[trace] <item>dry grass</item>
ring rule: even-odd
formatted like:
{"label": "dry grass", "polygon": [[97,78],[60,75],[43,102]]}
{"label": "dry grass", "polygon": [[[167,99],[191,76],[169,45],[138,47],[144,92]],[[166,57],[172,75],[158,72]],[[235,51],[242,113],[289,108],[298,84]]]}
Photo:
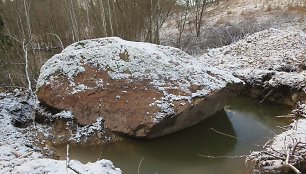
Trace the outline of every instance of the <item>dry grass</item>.
{"label": "dry grass", "polygon": [[270,4],[268,7],[267,6],[265,10],[264,8],[264,12],[268,12],[268,13],[272,11],[273,10]]}
{"label": "dry grass", "polygon": [[290,12],[295,12],[299,13],[306,14],[306,6],[288,6],[287,11]]}

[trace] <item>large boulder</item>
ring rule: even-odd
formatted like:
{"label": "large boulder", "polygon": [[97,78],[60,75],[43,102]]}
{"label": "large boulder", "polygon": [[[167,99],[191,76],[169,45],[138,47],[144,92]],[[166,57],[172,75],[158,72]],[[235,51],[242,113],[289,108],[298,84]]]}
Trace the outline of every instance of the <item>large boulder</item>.
{"label": "large boulder", "polygon": [[77,122],[82,125],[88,125],[94,123],[98,118],[102,117],[104,121],[104,126],[112,131],[136,137],[146,137],[150,138],[165,135],[195,124],[199,122],[223,108],[226,97],[242,86],[240,80],[225,72],[210,67],[180,50],[175,48],[146,43],[126,41],[116,37],[80,41],[69,46],[60,53],[54,56],[43,65],[38,81],[37,88],[38,98],[42,104],[56,110],[67,110],[73,113]]}

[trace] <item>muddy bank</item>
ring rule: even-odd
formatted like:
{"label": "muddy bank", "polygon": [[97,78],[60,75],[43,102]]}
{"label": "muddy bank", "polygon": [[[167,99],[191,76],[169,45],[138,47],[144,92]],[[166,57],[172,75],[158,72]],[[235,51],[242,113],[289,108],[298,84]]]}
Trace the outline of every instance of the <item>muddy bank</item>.
{"label": "muddy bank", "polygon": [[306,102],[299,102],[296,107],[289,116],[291,116],[295,119],[292,124],[286,127],[284,132],[276,136],[271,140],[264,145],[264,150],[252,152],[250,156],[246,160],[248,164],[254,168],[253,173],[275,173],[279,174],[288,173],[306,173],[306,135]]}

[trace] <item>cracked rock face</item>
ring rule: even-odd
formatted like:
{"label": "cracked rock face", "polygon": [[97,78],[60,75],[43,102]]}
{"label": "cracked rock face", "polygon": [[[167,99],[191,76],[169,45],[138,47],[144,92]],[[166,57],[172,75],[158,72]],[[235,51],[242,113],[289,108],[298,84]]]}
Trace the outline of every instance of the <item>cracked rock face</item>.
{"label": "cracked rock face", "polygon": [[37,93],[41,103],[56,110],[67,110],[73,113],[77,122],[82,125],[88,125],[94,123],[99,118],[103,118],[104,126],[112,131],[131,136],[152,138],[168,134],[195,124],[223,108],[226,97],[234,93],[242,87],[242,81],[223,71],[209,67],[197,59],[188,55],[179,49],[146,43],[126,41],[116,37],[80,41],[69,46],[60,53],[54,56],[42,67],[40,76],[38,80]]}

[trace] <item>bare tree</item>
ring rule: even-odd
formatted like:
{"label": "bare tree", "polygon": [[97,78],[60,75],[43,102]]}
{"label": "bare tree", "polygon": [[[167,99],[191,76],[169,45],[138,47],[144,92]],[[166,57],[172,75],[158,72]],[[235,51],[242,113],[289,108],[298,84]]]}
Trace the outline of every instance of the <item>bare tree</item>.
{"label": "bare tree", "polygon": [[[33,95],[31,78],[30,79],[29,67],[28,50],[32,41],[32,36],[33,38],[30,20],[29,9],[30,9],[29,5],[29,1],[24,0],[21,2],[19,2],[18,7],[20,7],[21,11],[21,13],[17,13],[17,17],[16,20],[17,26],[19,26],[21,33],[18,35],[14,35],[8,30],[9,26],[6,26],[8,35],[8,37],[12,39],[16,42],[20,44],[22,48],[22,56],[24,60],[24,70],[27,83],[27,89],[29,93],[31,96]],[[24,20],[23,21],[21,14],[22,16],[23,14]]]}
{"label": "bare tree", "polygon": [[195,0],[195,25],[196,37],[199,37],[200,35],[202,25],[203,15],[205,8],[206,5],[208,0]]}
{"label": "bare tree", "polygon": [[[12,41],[12,45],[0,46],[5,56],[0,57],[1,67],[5,67],[1,70],[0,79],[1,83],[5,81],[12,84],[22,86],[35,86],[35,79],[38,76],[40,67],[46,59],[36,56],[43,51],[47,51],[55,49],[59,50],[72,43],[84,39],[111,36],[117,36],[129,40],[159,43],[159,33],[161,28],[171,13],[176,0],[46,0],[42,1],[38,0],[17,0],[13,1],[7,0],[0,0],[0,13],[3,19],[3,24],[0,23],[2,30],[2,35],[9,36]],[[27,66],[27,73],[23,68]],[[29,79],[24,76],[30,76],[30,84]]]}
{"label": "bare tree", "polygon": [[185,31],[186,23],[187,23],[190,5],[190,0],[185,0],[183,5],[178,8],[175,15],[176,19],[176,22],[178,31],[177,42],[177,46],[180,47],[181,45],[181,41],[183,32]]}

